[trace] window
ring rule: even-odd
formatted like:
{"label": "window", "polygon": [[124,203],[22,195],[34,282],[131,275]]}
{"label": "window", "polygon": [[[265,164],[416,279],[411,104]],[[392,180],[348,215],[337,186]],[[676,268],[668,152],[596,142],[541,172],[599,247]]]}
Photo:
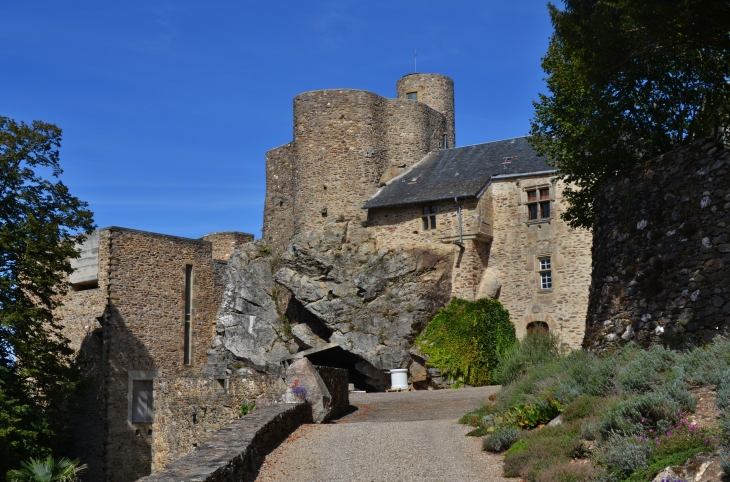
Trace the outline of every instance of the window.
{"label": "window", "polygon": [[530,333],[543,331],[541,332],[549,332],[549,327],[547,323],[540,321],[534,321],[536,322],[529,323],[527,326],[527,332]]}
{"label": "window", "polygon": [[192,292],[193,270],[193,265],[185,265],[185,290],[184,295],[185,299],[184,314],[184,365],[191,365],[192,339],[191,341],[192,331],[191,327],[192,313]]}
{"label": "window", "polygon": [[422,217],[423,230],[427,230],[431,229],[432,230],[436,229],[436,206],[423,206]]}
{"label": "window", "polygon": [[153,380],[132,380],[132,423],[153,423]]}
{"label": "window", "polygon": [[544,187],[542,188],[531,189],[526,191],[527,197],[528,219],[533,220],[546,219],[550,218],[551,213],[550,206],[550,187]]}
{"label": "window", "polygon": [[442,143],[443,149],[447,149],[448,147],[448,139],[446,134],[444,134],[442,139]]}
{"label": "window", "polygon": [[414,100],[418,100],[418,92],[410,92],[406,93],[406,99]]}
{"label": "window", "polygon": [[540,285],[540,289],[546,290],[547,289],[552,289],[553,285],[552,280],[551,261],[550,257],[538,258],[539,263]]}

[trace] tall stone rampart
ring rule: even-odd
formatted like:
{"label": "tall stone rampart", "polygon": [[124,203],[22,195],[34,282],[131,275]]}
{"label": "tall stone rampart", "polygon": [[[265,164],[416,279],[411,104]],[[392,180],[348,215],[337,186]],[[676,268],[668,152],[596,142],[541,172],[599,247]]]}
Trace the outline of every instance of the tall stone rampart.
{"label": "tall stone rampart", "polygon": [[609,180],[602,185],[595,206],[596,214],[593,251],[593,271],[584,347],[601,352],[631,340],[646,346],[652,343],[681,348],[707,343],[717,335],[730,333],[730,179],[730,151],[707,139],[655,158],[618,177]]}
{"label": "tall stone rampart", "polygon": [[[360,208],[386,181],[401,173],[420,160],[429,152],[442,147],[444,134],[449,132],[449,120],[445,114],[434,109],[426,102],[418,102],[404,98],[388,99],[367,91],[348,89],[309,91],[294,98],[294,140],[267,153],[267,194],[265,204],[263,236],[270,247],[281,253],[293,235],[310,230],[320,230],[332,220],[365,220],[365,214]],[[451,83],[451,96],[453,105],[453,83]]]}

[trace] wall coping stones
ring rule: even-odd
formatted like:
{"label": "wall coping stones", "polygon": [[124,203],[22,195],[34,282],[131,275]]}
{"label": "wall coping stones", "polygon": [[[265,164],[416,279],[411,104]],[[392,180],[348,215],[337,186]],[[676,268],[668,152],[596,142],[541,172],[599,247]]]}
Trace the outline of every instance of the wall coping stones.
{"label": "wall coping stones", "polygon": [[281,404],[258,408],[241,419],[235,421],[214,433],[200,446],[191,453],[169,464],[166,468],[139,480],[145,482],[178,482],[182,480],[194,482],[209,482],[230,481],[243,482],[254,481],[266,455],[277,446],[300,425],[312,422],[311,407],[306,404]]}

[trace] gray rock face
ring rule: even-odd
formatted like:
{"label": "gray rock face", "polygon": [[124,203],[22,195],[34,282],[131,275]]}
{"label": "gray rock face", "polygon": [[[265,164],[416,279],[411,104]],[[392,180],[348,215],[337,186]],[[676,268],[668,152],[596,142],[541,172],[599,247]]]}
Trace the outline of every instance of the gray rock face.
{"label": "gray rock face", "polygon": [[304,349],[308,349],[323,346],[327,344],[327,342],[313,333],[310,327],[304,323],[300,323],[291,328],[292,335],[299,346]]}
{"label": "gray rock face", "polygon": [[[448,303],[453,251],[451,246],[433,243],[410,247],[393,252],[380,248],[367,228],[346,221],[327,225],[324,231],[302,233],[295,236],[281,259],[274,259],[257,243],[247,244],[234,254],[230,262],[228,283],[217,321],[217,336],[209,355],[209,365],[218,367],[228,360],[239,360],[261,366],[276,364],[291,353],[321,341],[335,344],[360,359],[354,366],[373,387],[386,388],[390,380],[384,370],[408,367],[411,362],[410,344],[439,308]],[[275,282],[292,293],[290,303],[299,303],[308,314],[311,328],[295,323],[290,328],[284,315],[288,309],[276,294]]]}
{"label": "gray rock face", "polygon": [[302,387],[306,389],[306,394],[305,398],[312,408],[312,418],[315,423],[321,423],[327,420],[331,412],[332,404],[332,397],[323,380],[310,361],[306,357],[293,362],[286,371],[286,383],[288,387],[292,387],[296,383],[298,387]]}

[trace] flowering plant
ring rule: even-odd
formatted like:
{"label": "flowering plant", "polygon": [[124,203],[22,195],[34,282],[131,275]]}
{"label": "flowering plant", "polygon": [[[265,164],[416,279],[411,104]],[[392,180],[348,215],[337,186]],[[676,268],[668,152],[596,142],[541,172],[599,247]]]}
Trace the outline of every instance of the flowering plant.
{"label": "flowering plant", "polygon": [[295,379],[291,387],[290,388],[291,393],[302,400],[305,399],[308,392],[308,391],[307,387],[299,386],[299,379]]}

